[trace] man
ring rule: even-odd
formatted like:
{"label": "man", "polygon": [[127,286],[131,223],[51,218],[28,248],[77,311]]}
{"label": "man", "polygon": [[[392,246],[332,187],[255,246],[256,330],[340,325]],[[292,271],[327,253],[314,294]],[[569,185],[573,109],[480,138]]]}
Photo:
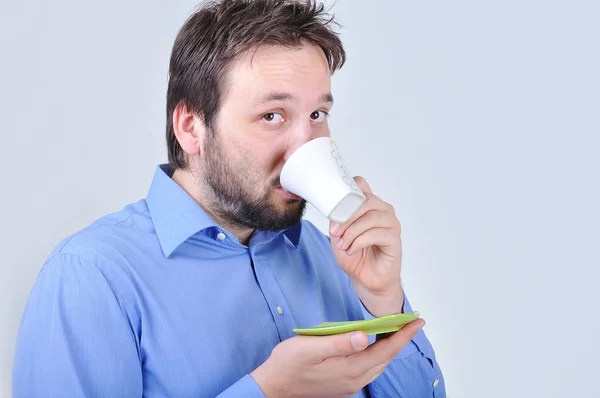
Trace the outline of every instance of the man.
{"label": "man", "polygon": [[306,202],[281,188],[278,175],[290,154],[307,141],[330,134],[326,118],[333,104],[329,76],[343,65],[346,56],[340,40],[331,29],[322,6],[310,2],[233,0],[206,4],[186,21],[174,43],[167,97],[167,139],[170,163],[158,167],[146,198],[100,220],[62,241],[44,264],[27,303],[17,341],[14,368],[14,395],[18,397],[56,396],[117,397],[151,396],[170,397],[311,397],[331,396],[386,397],[445,397],[444,381],[432,347],[421,329],[425,321],[419,319],[387,337],[375,339],[359,332],[323,337],[295,336],[292,329],[330,321],[366,319],[411,310],[400,281],[401,252],[400,224],[391,206],[375,196],[362,178],[355,179],[369,199],[345,225],[331,224],[330,239],[302,218]]}

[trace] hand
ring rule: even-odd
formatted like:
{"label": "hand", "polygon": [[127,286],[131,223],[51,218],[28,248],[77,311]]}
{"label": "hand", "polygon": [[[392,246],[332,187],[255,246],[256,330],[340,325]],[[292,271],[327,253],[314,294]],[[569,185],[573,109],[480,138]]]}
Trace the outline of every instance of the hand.
{"label": "hand", "polygon": [[308,397],[350,397],[377,378],[396,355],[406,346],[425,323],[421,318],[408,324],[385,339],[376,342],[368,347],[368,336],[361,331],[329,336],[296,336],[284,341],[276,346],[268,359],[251,374],[267,398]]}
{"label": "hand", "polygon": [[361,300],[369,312],[376,317],[401,312],[403,305],[403,294],[400,276],[401,260],[402,256],[401,225],[395,214],[394,208],[373,194],[367,182],[361,177],[355,177],[356,183],[368,199],[347,222],[341,225],[331,222],[330,226],[331,244],[336,259],[339,265],[350,277]]}

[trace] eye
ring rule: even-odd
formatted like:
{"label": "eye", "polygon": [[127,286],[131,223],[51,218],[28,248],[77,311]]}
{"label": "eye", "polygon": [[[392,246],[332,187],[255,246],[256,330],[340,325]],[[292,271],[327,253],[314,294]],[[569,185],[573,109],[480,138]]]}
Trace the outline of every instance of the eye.
{"label": "eye", "polygon": [[328,115],[328,113],[324,111],[314,111],[310,116],[311,120],[315,121],[316,122],[323,122]]}
{"label": "eye", "polygon": [[279,113],[275,112],[271,112],[267,113],[262,116],[262,120],[271,125],[276,125],[285,121],[284,117]]}

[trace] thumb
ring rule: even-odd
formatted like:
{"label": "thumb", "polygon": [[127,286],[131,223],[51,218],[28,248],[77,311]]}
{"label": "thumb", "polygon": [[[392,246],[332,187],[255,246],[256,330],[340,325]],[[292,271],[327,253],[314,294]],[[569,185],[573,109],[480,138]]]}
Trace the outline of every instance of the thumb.
{"label": "thumb", "polygon": [[392,351],[398,352],[410,342],[424,325],[425,325],[425,321],[420,318],[407,324],[402,328],[398,331],[392,333],[387,337],[383,339],[389,340],[393,347]]}
{"label": "thumb", "polygon": [[329,336],[325,340],[324,338],[325,346],[323,352],[323,359],[331,357],[341,356],[345,356],[364,350],[368,345],[368,336],[363,332],[358,331],[354,332]]}

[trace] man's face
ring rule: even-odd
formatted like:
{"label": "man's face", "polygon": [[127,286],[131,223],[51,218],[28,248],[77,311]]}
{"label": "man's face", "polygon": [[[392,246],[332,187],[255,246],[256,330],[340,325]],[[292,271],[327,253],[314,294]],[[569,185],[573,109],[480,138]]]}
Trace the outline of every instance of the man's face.
{"label": "man's face", "polygon": [[206,184],[213,191],[214,209],[219,215],[239,225],[266,230],[278,230],[292,226],[301,220],[305,207],[305,201],[283,189],[279,183],[279,176],[286,159],[301,145],[315,138],[329,135],[327,117],[332,105],[329,68],[323,51],[318,47],[307,44],[300,48],[262,47],[255,52],[247,54],[234,64],[227,75],[214,131],[209,131],[203,145],[201,173]]}

